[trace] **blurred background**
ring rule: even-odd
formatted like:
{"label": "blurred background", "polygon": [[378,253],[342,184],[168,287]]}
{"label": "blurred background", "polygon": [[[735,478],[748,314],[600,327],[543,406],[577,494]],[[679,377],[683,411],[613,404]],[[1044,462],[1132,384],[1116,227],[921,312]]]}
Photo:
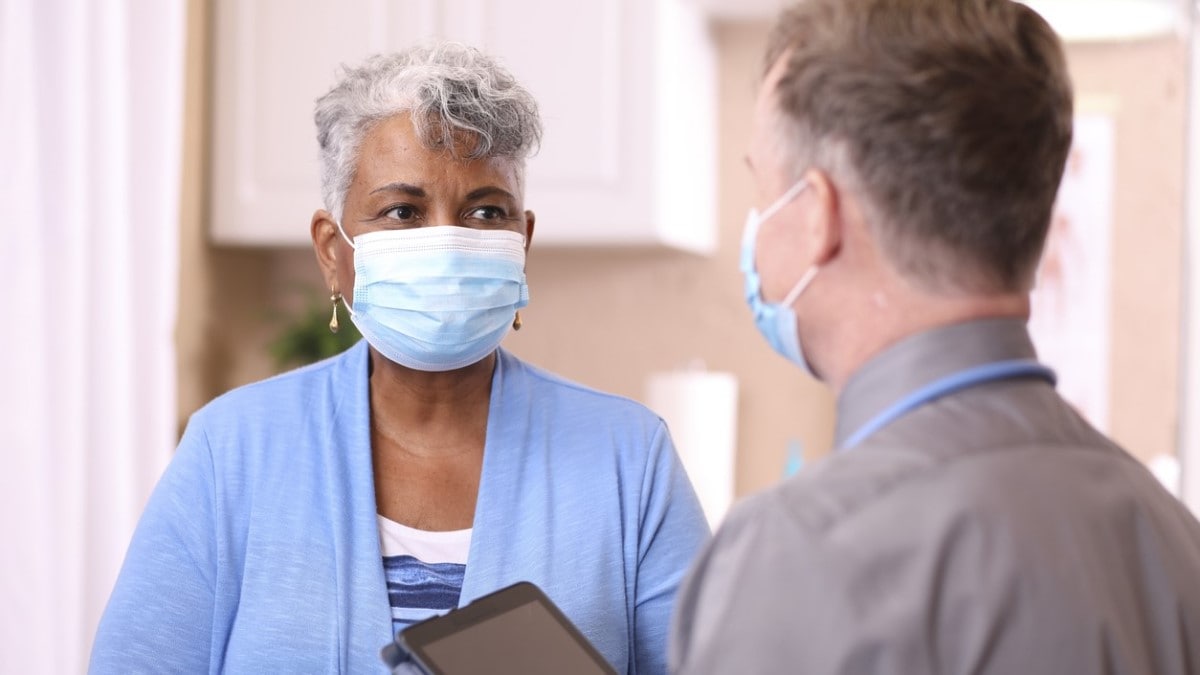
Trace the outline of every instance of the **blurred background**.
{"label": "blurred background", "polygon": [[[309,217],[320,206],[312,102],[333,84],[339,64],[432,38],[472,43],[500,57],[540,100],[546,122],[542,152],[531,161],[526,206],[539,214],[528,266],[532,302],[504,346],[525,360],[579,382],[645,402],[665,417],[715,524],[732,500],[770,485],[830,452],[835,402],[826,391],[773,353],[757,333],[743,300],[737,263],[742,227],[755,193],[742,161],[766,37],[779,0],[159,0],[0,0],[0,206],[5,214],[0,259],[12,285],[8,330],[1,331],[0,536],[8,553],[0,564],[0,673],[78,673],[138,514],[190,414],[223,392],[345,348],[327,329],[329,305],[308,240]],[[1191,232],[1200,216],[1200,156],[1195,8],[1182,0],[1044,0],[1033,4],[1064,36],[1077,94],[1077,136],[1035,299],[1034,334],[1042,356],[1061,372],[1061,390],[1097,425],[1152,468],[1167,487],[1200,510],[1200,285],[1187,266],[1200,249]]]}

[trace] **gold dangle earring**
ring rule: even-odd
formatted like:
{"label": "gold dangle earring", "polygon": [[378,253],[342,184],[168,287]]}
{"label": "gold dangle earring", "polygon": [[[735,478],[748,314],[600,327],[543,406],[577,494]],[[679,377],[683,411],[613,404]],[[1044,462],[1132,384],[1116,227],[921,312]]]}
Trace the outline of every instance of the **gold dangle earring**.
{"label": "gold dangle earring", "polygon": [[336,334],[339,330],[337,307],[337,303],[341,298],[341,294],[335,291],[330,297],[333,306],[332,315],[329,325],[329,329],[332,333]]}
{"label": "gold dangle earring", "polygon": [[520,313],[521,312],[517,311],[514,318],[512,325],[513,331],[519,331],[523,325]]}

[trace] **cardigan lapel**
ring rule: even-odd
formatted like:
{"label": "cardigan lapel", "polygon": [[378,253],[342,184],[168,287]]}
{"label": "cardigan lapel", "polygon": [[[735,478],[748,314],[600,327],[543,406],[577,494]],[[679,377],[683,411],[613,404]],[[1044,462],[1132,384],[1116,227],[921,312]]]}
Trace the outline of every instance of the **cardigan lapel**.
{"label": "cardigan lapel", "polygon": [[473,524],[472,539],[459,603],[460,607],[479,597],[518,580],[511,576],[522,570],[528,572],[528,566],[518,563],[513,553],[522,540],[516,523],[508,522],[512,514],[522,512],[517,503],[532,496],[523,494],[525,459],[529,443],[531,403],[528,378],[523,374],[520,362],[502,349],[497,352],[489,409],[482,470]]}
{"label": "cardigan lapel", "polygon": [[340,357],[331,377],[328,404],[332,406],[333,423],[326,449],[327,496],[331,542],[335,550],[335,567],[338,607],[338,642],[340,671],[346,673],[372,672],[384,669],[378,653],[393,639],[391,617],[378,534],[369,424],[368,350],[366,340],[361,341]]}

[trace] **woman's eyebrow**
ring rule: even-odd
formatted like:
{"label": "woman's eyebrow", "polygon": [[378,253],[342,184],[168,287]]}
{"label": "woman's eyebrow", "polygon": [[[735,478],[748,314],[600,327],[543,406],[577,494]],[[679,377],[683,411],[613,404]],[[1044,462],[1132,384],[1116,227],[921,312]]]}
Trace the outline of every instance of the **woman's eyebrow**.
{"label": "woman's eyebrow", "polygon": [[507,191],[495,186],[485,186],[472,191],[465,196],[465,201],[471,201],[488,196],[500,196],[507,199],[515,200],[514,195]]}
{"label": "woman's eyebrow", "polygon": [[369,194],[375,194],[381,192],[401,192],[417,198],[424,198],[428,195],[423,188],[411,184],[400,182],[392,182],[372,190]]}

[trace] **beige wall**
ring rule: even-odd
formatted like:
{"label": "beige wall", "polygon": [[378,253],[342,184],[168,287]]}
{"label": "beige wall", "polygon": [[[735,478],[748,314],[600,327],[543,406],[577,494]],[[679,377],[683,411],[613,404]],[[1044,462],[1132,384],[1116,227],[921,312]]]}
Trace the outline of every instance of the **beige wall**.
{"label": "beige wall", "polygon": [[1186,70],[1187,54],[1184,45],[1173,38],[1114,46],[1073,46],[1068,53],[1081,109],[1111,109],[1116,119],[1116,167],[1114,205],[1112,331],[1110,432],[1117,441],[1143,459],[1176,452],[1179,408],[1185,147],[1187,82]]}
{"label": "beige wall", "polygon": [[659,253],[534,252],[529,264],[532,299],[525,330],[508,341],[513,351],[555,371],[588,384],[636,398],[642,397],[645,376],[650,372],[683,367],[697,359],[710,369],[735,373],[740,384],[737,488],[740,495],[760,488],[782,477],[789,441],[801,442],[810,460],[827,451],[832,441],[833,400],[826,391],[773,353],[758,334],[743,299],[738,257],[742,229],[754,190],[743,162],[752,103],[767,25],[721,25],[715,33],[720,55],[719,166],[719,250],[712,258]]}
{"label": "beige wall", "polygon": [[[720,53],[720,247],[711,259],[670,252],[540,250],[535,239],[529,263],[532,302],[525,315],[525,329],[509,338],[505,346],[534,363],[591,386],[640,399],[646,374],[702,361],[708,368],[736,373],[741,386],[737,488],[740,495],[773,483],[782,473],[789,441],[801,441],[810,460],[828,451],[832,435],[833,402],[826,392],[771,352],[757,334],[742,299],[737,259],[741,230],[753,190],[741,162],[758,64],[767,26],[760,24],[722,24],[714,30]],[[1183,148],[1183,50],[1171,42],[1156,42],[1124,47],[1072,48],[1070,56],[1081,95],[1109,97],[1118,111],[1118,161],[1115,254],[1113,431],[1142,457],[1173,450],[1176,411]],[[272,373],[265,346],[279,328],[268,319],[270,313],[299,299],[290,289],[300,283],[321,291],[311,252],[216,248],[204,236],[205,166],[207,18],[194,0],[191,9],[183,254],[179,347],[181,419],[221,391]]]}
{"label": "beige wall", "polygon": [[179,379],[178,407],[181,425],[191,413],[213,397],[233,387],[271,375],[275,371],[266,346],[280,329],[281,316],[303,304],[307,296],[297,290],[319,288],[320,280],[310,251],[239,248],[211,246],[207,237],[209,181],[207,175],[211,151],[207,139],[210,126],[211,74],[211,4],[203,0],[188,0],[187,78],[185,87],[184,166],[182,195],[180,308],[177,332]]}

